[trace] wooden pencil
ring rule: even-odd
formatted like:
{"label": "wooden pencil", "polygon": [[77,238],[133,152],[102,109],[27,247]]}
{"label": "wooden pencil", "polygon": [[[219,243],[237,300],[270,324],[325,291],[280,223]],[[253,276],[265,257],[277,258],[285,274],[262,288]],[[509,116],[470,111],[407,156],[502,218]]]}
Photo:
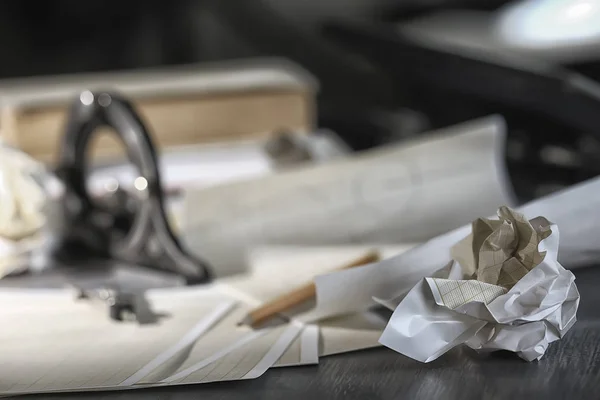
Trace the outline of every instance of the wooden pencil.
{"label": "wooden pencil", "polygon": [[[250,312],[238,325],[247,325],[252,327],[256,327],[266,322],[275,316],[291,309],[315,297],[316,295],[316,288],[314,282],[310,282],[276,298],[271,301],[266,303]],[[380,257],[379,253],[375,251],[371,251],[361,257],[335,270],[340,270],[347,269],[379,261]]]}

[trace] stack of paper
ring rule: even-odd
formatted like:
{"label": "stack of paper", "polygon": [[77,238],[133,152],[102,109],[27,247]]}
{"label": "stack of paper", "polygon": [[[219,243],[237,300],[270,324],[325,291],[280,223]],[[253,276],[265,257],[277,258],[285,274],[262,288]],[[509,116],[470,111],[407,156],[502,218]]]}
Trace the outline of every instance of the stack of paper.
{"label": "stack of paper", "polygon": [[[106,309],[82,300],[76,301],[73,293],[67,290],[44,290],[40,291],[8,289],[0,290],[0,327],[0,351],[3,363],[12,367],[0,375],[0,394],[137,388],[152,385],[171,385],[257,378],[270,368],[318,363],[319,357],[376,346],[386,322],[371,313],[359,313],[313,324],[301,322],[310,319],[310,311],[286,323],[258,330],[236,325],[253,307],[310,280],[316,275],[327,272],[364,254],[367,248],[351,247],[325,248],[305,248],[284,247],[257,249],[250,257],[251,268],[246,275],[226,279],[198,288],[157,289],[147,292],[146,297],[157,317],[157,322],[152,324],[119,323],[109,320]],[[383,249],[383,256],[398,254],[412,246]]]}

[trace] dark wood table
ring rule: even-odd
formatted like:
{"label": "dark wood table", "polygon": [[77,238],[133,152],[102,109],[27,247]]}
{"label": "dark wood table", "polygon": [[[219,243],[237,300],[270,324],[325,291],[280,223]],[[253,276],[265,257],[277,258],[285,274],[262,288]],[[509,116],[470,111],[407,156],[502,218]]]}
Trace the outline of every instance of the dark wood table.
{"label": "dark wood table", "polygon": [[578,314],[578,321],[562,341],[553,343],[541,361],[528,363],[510,353],[500,352],[482,356],[467,347],[456,348],[435,361],[427,364],[420,363],[385,348],[374,349],[323,358],[318,366],[293,367],[272,369],[256,380],[113,392],[83,393],[22,396],[18,398],[113,400],[120,399],[180,399],[225,400],[229,399],[258,400],[283,399],[287,400],[348,399],[458,399],[462,400],[505,399],[579,399],[592,400],[600,398],[600,266],[576,270],[577,284],[581,294],[581,302]]}

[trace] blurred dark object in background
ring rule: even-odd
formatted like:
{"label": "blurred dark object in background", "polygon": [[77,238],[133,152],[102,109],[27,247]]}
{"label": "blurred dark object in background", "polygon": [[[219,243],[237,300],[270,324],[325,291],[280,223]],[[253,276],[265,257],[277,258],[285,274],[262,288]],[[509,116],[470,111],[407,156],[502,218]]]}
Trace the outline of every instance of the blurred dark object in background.
{"label": "blurred dark object in background", "polygon": [[[328,25],[327,36],[336,40],[350,51],[358,52],[379,66],[391,76],[396,88],[403,91],[407,100],[402,106],[425,113],[432,128],[439,128],[491,113],[500,113],[507,119],[509,131],[507,153],[509,171],[518,196],[523,202],[598,175],[600,154],[597,116],[600,111],[600,87],[587,67],[587,77],[579,73],[581,65],[593,65],[600,57],[600,32],[593,25],[595,13],[592,5],[587,16],[583,9],[558,8],[551,2],[524,3],[516,2],[493,13],[468,11],[442,12],[407,19],[400,23],[352,23],[335,21]],[[581,29],[578,36],[560,29],[555,32],[541,22],[570,24],[575,17],[586,23],[587,29]],[[507,33],[506,27],[520,28]],[[557,38],[551,47],[549,37]]]}
{"label": "blurred dark object in background", "polygon": [[[321,81],[320,113],[323,126],[339,132],[356,148],[372,147],[393,136],[390,132],[397,128],[398,116],[395,112],[396,96],[402,96],[382,73],[363,58],[343,50],[323,36],[320,30],[323,22],[330,19],[349,21],[396,19],[404,13],[411,13],[418,7],[420,11],[474,4],[471,0],[398,1],[394,0],[310,1],[253,0],[245,1],[199,0],[182,0],[171,2],[148,0],[85,2],[66,0],[40,2],[21,0],[0,3],[0,41],[3,49],[11,49],[0,65],[0,76],[9,77],[128,69],[152,66],[264,56],[285,56],[301,64]],[[476,7],[495,7],[500,1],[484,1]]]}
{"label": "blurred dark object in background", "polygon": [[[364,134],[368,131],[380,132],[370,124],[368,115],[373,104],[393,104],[391,87],[383,75],[374,70],[363,60],[325,42],[314,24],[307,24],[305,16],[318,22],[319,15],[330,15],[336,11],[356,15],[367,8],[363,0],[352,3],[345,2],[323,7],[317,1],[306,3],[299,9],[294,1],[281,2],[265,1],[195,1],[183,0],[172,2],[134,0],[125,2],[110,0],[99,2],[81,2],[73,0],[55,0],[41,3],[25,0],[0,3],[0,43],[7,54],[0,66],[0,76],[6,78],[39,75],[130,69],[162,65],[221,60],[261,56],[283,56],[300,63],[321,81],[320,114],[325,122],[320,124],[336,131],[349,131],[345,135],[354,147],[363,148],[378,144],[378,134]],[[371,3],[368,8],[376,8],[378,3],[390,3],[380,1]]]}
{"label": "blurred dark object in background", "polygon": [[[264,56],[282,56],[299,63],[318,78],[322,87],[318,102],[319,126],[335,131],[355,149],[363,149],[417,135],[429,129],[446,126],[493,113],[501,114],[507,119],[509,130],[507,149],[510,171],[518,195],[524,201],[600,174],[600,141],[596,130],[566,121],[549,113],[537,113],[527,108],[496,101],[483,101],[480,97],[414,78],[411,72],[419,68],[407,57],[403,76],[352,43],[327,34],[326,26],[331,23],[365,23],[389,29],[444,10],[466,10],[484,13],[495,12],[510,2],[503,0],[340,0],[335,1],[257,0],[181,0],[173,2],[146,0],[87,2],[64,0],[37,2],[22,0],[0,2],[0,43],[7,54],[0,65],[0,77],[9,77],[142,68],[152,66]],[[584,61],[567,61],[561,66],[595,80],[600,79],[599,55]]]}
{"label": "blurred dark object in background", "polygon": [[0,68],[0,74],[4,77],[43,75],[135,68],[158,65],[184,63],[193,60],[193,55],[189,48],[189,41],[179,36],[185,29],[183,15],[186,10],[186,1],[168,3],[156,0],[140,1],[104,1],[82,2],[74,0],[58,0],[42,2],[24,0],[0,2],[0,40],[5,53]]}

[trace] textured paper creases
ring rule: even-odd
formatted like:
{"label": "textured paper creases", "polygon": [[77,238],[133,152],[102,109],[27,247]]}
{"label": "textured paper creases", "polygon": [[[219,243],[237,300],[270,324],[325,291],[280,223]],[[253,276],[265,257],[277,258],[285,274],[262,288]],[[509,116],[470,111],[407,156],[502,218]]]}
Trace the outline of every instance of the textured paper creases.
{"label": "textured paper creases", "polygon": [[557,260],[559,237],[558,228],[542,217],[527,221],[524,216],[504,206],[498,212],[499,220],[478,219],[472,223],[472,233],[451,248],[452,262],[435,274],[418,282],[399,303],[380,339],[380,343],[416,360],[426,362],[434,360],[452,348],[463,343],[477,351],[510,350],[529,362],[543,356],[550,343],[562,338],[575,322],[579,299],[574,275],[562,267]]}
{"label": "textured paper creases", "polygon": [[546,253],[538,249],[540,242],[551,234],[550,224],[544,217],[538,217],[533,224],[521,214],[506,207],[501,207],[498,212],[499,220],[480,218],[472,222],[472,233],[453,247],[451,251],[452,258],[461,264],[466,278],[473,278],[486,283],[502,286],[508,289],[529,272],[543,261]]}

